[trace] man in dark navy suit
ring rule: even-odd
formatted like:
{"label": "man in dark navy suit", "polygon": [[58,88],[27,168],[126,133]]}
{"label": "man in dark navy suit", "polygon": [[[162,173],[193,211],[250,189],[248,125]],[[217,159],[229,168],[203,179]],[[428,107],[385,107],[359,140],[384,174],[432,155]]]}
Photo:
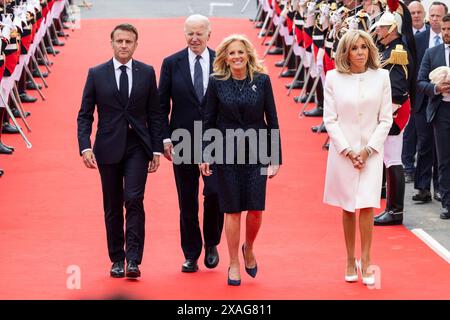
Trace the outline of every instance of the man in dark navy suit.
{"label": "man in dark navy suit", "polygon": [[[145,215],[143,202],[147,173],[155,172],[159,166],[159,158],[163,150],[161,131],[162,116],[154,69],[150,66],[131,58],[137,46],[138,34],[134,25],[122,24],[115,27],[111,34],[111,43],[115,56],[107,62],[90,69],[88,75],[83,94],[81,108],[78,115],[78,139],[80,152],[85,166],[94,169],[98,166],[101,178],[109,257],[113,263],[110,272],[111,277],[123,277],[136,278],[140,276],[139,264],[141,264],[144,246],[145,226]],[[98,123],[96,137],[92,150],[90,138],[94,112],[97,105]],[[124,236],[124,224],[123,209],[124,205],[126,209],[126,231]],[[124,267],[125,258],[127,262],[126,273]]]}
{"label": "man in dark navy suit", "polygon": [[[422,92],[418,90],[413,108],[413,114],[417,132],[417,164],[415,176],[414,188],[418,190],[417,194],[413,195],[412,200],[423,202],[428,202],[432,200],[430,189],[433,176],[434,198],[439,201],[441,200],[441,195],[439,191],[438,174],[438,166],[434,140],[433,126],[427,122],[426,109],[428,102],[428,97]],[[415,35],[416,48],[417,52],[417,72],[426,50],[442,43],[441,26],[443,16],[448,12],[445,3],[433,2],[430,7],[429,11],[430,21],[430,28]]]}
{"label": "man in dark navy suit", "polygon": [[449,211],[450,207],[450,145],[449,141],[450,133],[450,82],[449,80],[435,84],[431,83],[429,77],[430,72],[434,70],[438,67],[445,66],[450,67],[450,14],[446,14],[442,21],[441,28],[443,43],[432,48],[427,49],[423,58],[420,68],[418,78],[418,89],[429,97],[426,112],[428,122],[432,123],[435,137],[437,155],[439,167],[439,185],[442,198],[442,205],[444,209],[440,216],[443,219],[449,219],[450,215]]}
{"label": "man in dark navy suit", "polygon": [[[186,19],[184,28],[186,40],[188,47],[164,59],[161,70],[159,88],[161,105],[164,115],[163,129],[164,155],[170,161],[174,160],[173,166],[177,190],[180,213],[180,222],[181,244],[185,259],[182,268],[182,272],[195,272],[199,269],[197,262],[202,250],[202,237],[198,219],[199,203],[198,198],[200,173],[198,164],[202,160],[194,161],[195,145],[201,148],[201,141],[194,141],[194,122],[201,123],[206,91],[208,86],[209,76],[213,70],[212,64],[215,56],[215,52],[206,46],[211,34],[209,19],[200,15],[192,15]],[[216,177],[203,177],[204,185],[203,193],[204,197],[203,233],[205,248],[205,256],[204,263],[207,268],[215,268],[219,261],[217,246],[220,241],[223,224],[223,213],[220,213],[216,188]],[[174,146],[171,140],[172,132],[188,132],[191,139],[190,148],[174,155]],[[181,157],[188,160],[181,163],[174,161]]]}
{"label": "man in dark navy suit", "polygon": [[[402,162],[404,167],[405,177],[405,182],[408,183],[414,182],[415,170],[415,159],[417,148],[417,135],[413,112],[409,121],[404,131],[402,153]],[[414,36],[421,32],[428,31],[430,27],[425,22],[425,10],[422,4],[418,1],[413,1],[408,4],[408,9],[411,15],[412,21],[412,29]],[[416,67],[416,73],[418,70]],[[414,109],[413,105],[412,112]]]}

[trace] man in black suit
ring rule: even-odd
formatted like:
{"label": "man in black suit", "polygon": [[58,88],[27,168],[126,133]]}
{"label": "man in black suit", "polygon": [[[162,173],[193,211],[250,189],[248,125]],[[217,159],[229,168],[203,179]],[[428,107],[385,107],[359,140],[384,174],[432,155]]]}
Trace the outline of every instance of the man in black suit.
{"label": "man in black suit", "polygon": [[[192,15],[186,19],[184,28],[186,40],[188,47],[164,59],[161,70],[159,88],[161,105],[164,115],[163,129],[164,155],[170,161],[174,160],[173,166],[179,201],[181,244],[185,259],[182,268],[182,272],[195,272],[199,269],[197,262],[202,250],[202,236],[200,231],[198,214],[199,208],[198,197],[200,172],[198,165],[201,159],[194,161],[194,144],[201,148],[201,141],[194,141],[194,122],[201,123],[203,108],[205,104],[205,94],[212,69],[212,65],[215,55],[214,51],[206,47],[211,33],[209,20],[205,17],[200,15]],[[216,189],[216,177],[203,177],[204,185],[204,209],[203,232],[205,247],[205,256],[204,263],[207,268],[215,268],[219,261],[217,246],[220,241],[223,224],[223,213],[219,212],[218,199]],[[172,158],[174,154],[174,146],[171,140],[172,133],[176,130],[188,132],[191,138],[190,148]],[[178,162],[181,156],[188,161],[182,163]]]}
{"label": "man in black suit", "polygon": [[[411,114],[411,117],[404,131],[402,153],[402,162],[404,167],[405,177],[405,182],[408,183],[414,182],[415,170],[415,159],[417,148],[417,136],[416,127],[413,114]],[[418,1],[413,1],[408,4],[408,9],[411,15],[412,21],[413,36],[421,32],[429,30],[429,25],[425,24],[425,10],[422,4]],[[411,110],[414,111],[414,105]]]}
{"label": "man in black suit", "polygon": [[[135,278],[140,276],[139,264],[141,264],[144,246],[145,226],[145,215],[143,202],[147,173],[155,172],[159,166],[159,157],[163,150],[161,132],[162,116],[154,69],[150,66],[131,58],[137,46],[138,34],[134,25],[122,24],[115,27],[111,34],[111,43],[115,56],[107,62],[90,69],[88,75],[83,94],[81,108],[78,115],[78,139],[80,152],[86,167],[94,169],[98,166],[101,178],[109,257],[113,263],[110,272],[111,277],[125,277],[124,260],[127,260],[126,277]],[[98,123],[95,143],[92,151],[90,138],[95,107],[97,105]],[[124,236],[123,205],[126,209],[126,231]]]}
{"label": "man in black suit", "polygon": [[442,205],[444,209],[440,216],[443,219],[450,219],[450,146],[449,142],[450,132],[450,80],[435,84],[431,83],[429,77],[430,72],[441,66],[445,66],[450,67],[450,14],[446,14],[442,21],[441,28],[442,36],[444,43],[431,48],[426,51],[421,64],[418,79],[418,89],[428,96],[428,103],[426,111],[427,119],[433,126],[436,144],[436,148],[439,167],[439,185],[442,198]]}
{"label": "man in black suit", "polygon": [[[428,202],[432,200],[430,189],[432,177],[433,178],[434,194],[434,198],[440,202],[441,196],[438,180],[438,166],[434,140],[433,125],[427,121],[426,108],[428,101],[428,97],[422,92],[418,90],[413,108],[413,114],[417,132],[417,164],[415,176],[414,188],[418,190],[417,194],[413,195],[412,201]],[[423,32],[418,33],[415,38],[417,53],[417,62],[419,67],[427,49],[433,47],[442,43],[441,27],[442,17],[446,14],[447,8],[445,4],[438,2],[433,2],[430,7],[429,11],[430,17],[430,28]]]}

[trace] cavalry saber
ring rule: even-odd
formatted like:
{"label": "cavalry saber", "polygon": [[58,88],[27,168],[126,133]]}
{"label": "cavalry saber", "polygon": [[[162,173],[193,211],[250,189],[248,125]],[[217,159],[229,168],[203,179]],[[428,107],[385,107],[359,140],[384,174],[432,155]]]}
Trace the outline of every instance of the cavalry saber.
{"label": "cavalry saber", "polygon": [[[305,97],[305,91],[307,90],[307,86],[309,82],[311,70],[311,68],[309,68],[305,79],[304,82],[303,87],[301,92],[297,98],[298,99],[300,100],[304,95]],[[300,103],[299,102],[297,99],[296,103]],[[306,67],[305,68],[306,70]]]}
{"label": "cavalry saber", "polygon": [[271,17],[267,14],[262,27],[258,35],[259,38],[262,38],[263,36],[262,34],[266,29],[269,23],[269,21]]}
{"label": "cavalry saber", "polygon": [[285,59],[281,70],[278,76],[278,78],[280,78],[284,70],[287,66],[289,62],[290,58],[291,59],[293,52],[294,45],[292,44],[290,49]]}
{"label": "cavalry saber", "polygon": [[300,67],[298,67],[293,80],[292,80],[291,84],[287,93],[287,96],[291,96],[290,95],[293,89],[295,82],[296,81],[297,81],[303,68],[304,63],[302,62],[305,60],[301,59],[299,66]]}
{"label": "cavalry saber", "polygon": [[28,149],[32,148],[32,145],[18,124],[9,106],[5,101],[2,95],[0,94],[1,99],[8,114],[10,118],[13,122],[14,124],[17,128],[20,134],[24,140]]}
{"label": "cavalry saber", "polygon": [[24,123],[29,133],[30,131],[31,133],[31,129],[26,120],[25,113],[23,109],[22,103],[21,103],[20,99],[16,85],[15,85],[10,93],[10,95],[18,111],[20,116]]}
{"label": "cavalry saber", "polygon": [[312,88],[307,98],[307,99],[304,104],[302,109],[301,113],[302,115],[306,108],[306,107],[311,100],[313,95],[314,95],[316,88],[320,79],[320,75],[317,75],[317,76],[314,81]]}
{"label": "cavalry saber", "polygon": [[[277,27],[272,37],[267,49],[262,57],[265,58],[270,50],[273,46],[277,37],[278,37],[279,32],[281,24],[281,22]],[[267,31],[266,33],[266,38],[267,36]]]}

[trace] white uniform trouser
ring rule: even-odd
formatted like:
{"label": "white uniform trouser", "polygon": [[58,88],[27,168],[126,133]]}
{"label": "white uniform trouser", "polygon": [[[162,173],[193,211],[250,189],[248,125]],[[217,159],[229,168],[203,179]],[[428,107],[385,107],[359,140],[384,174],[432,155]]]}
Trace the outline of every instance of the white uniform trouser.
{"label": "white uniform trouser", "polygon": [[403,131],[398,135],[389,135],[386,139],[384,145],[384,163],[387,168],[397,165],[402,165],[401,154],[402,156],[403,136]]}

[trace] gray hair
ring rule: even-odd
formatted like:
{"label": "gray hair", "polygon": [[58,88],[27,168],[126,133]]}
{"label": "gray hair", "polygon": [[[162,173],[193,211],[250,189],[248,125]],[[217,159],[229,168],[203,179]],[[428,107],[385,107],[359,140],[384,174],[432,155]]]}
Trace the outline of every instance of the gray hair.
{"label": "gray hair", "polygon": [[206,28],[209,33],[211,30],[210,22],[208,18],[205,16],[198,14],[193,14],[186,18],[184,26],[186,31],[186,24],[193,22],[202,22]]}

